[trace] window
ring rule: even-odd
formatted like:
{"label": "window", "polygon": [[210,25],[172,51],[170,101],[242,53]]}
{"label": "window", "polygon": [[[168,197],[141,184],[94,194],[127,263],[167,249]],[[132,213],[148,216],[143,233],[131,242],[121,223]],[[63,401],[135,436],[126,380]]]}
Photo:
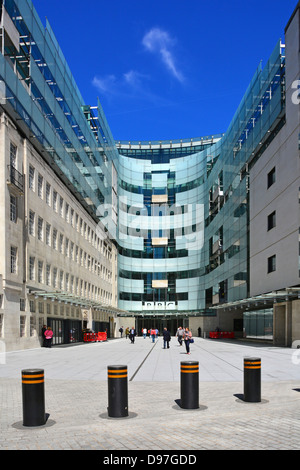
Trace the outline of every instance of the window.
{"label": "window", "polygon": [[38,178],[38,195],[42,200],[43,198],[43,178],[39,173]]}
{"label": "window", "polygon": [[34,192],[34,183],[35,171],[34,166],[33,168],[30,164],[29,169],[29,189],[33,190]]}
{"label": "window", "polygon": [[59,202],[60,212],[60,216],[63,217],[63,208],[64,202],[62,197],[60,196]]}
{"label": "window", "polygon": [[29,234],[33,236],[35,235],[35,214],[34,212],[30,210],[29,213]]}
{"label": "window", "polygon": [[29,280],[35,280],[35,259],[34,257],[30,257],[29,260]]}
{"label": "window", "polygon": [[65,243],[65,254],[68,258],[69,256],[69,240],[70,239],[66,238]]}
{"label": "window", "polygon": [[48,263],[46,266],[46,284],[47,286],[51,286],[51,267]]}
{"label": "window", "polygon": [[15,196],[11,195],[10,198],[10,221],[14,222],[15,224],[17,221],[17,199]]}
{"label": "window", "polygon": [[69,205],[67,202],[65,205],[65,218],[68,223],[69,221],[69,212],[70,210]]}
{"label": "window", "polygon": [[57,268],[53,268],[53,287],[57,288]]}
{"label": "window", "polygon": [[40,217],[38,217],[38,240],[43,241],[43,219]]}
{"label": "window", "polygon": [[59,251],[62,255],[63,251],[63,244],[64,236],[61,234],[60,233],[59,240]]}
{"label": "window", "polygon": [[65,291],[67,291],[68,293],[69,289],[69,280],[70,278],[69,273],[66,273],[65,278]]}
{"label": "window", "polygon": [[268,226],[268,231],[275,227],[276,225],[276,211],[273,211],[270,215],[269,213],[268,220],[267,224]]}
{"label": "window", "polygon": [[11,273],[16,274],[17,274],[17,247],[11,246]]}
{"label": "window", "polygon": [[56,191],[54,189],[53,192],[53,208],[57,213],[57,200],[58,196]]}
{"label": "window", "polygon": [[268,258],[268,273],[270,273],[276,271],[276,255],[274,255]]}
{"label": "window", "polygon": [[53,229],[53,236],[52,245],[54,249],[57,249],[57,230],[55,229]]}
{"label": "window", "polygon": [[63,271],[60,271],[59,287],[61,291],[62,289],[63,291],[63,281],[64,275]]}
{"label": "window", "polygon": [[20,298],[20,311],[25,311],[26,304],[26,300],[22,298]]}
{"label": "window", "polygon": [[38,302],[38,312],[41,314],[45,313],[44,312],[44,303],[42,302]]}
{"label": "window", "polygon": [[39,283],[43,283],[43,261],[38,261],[38,281]]}
{"label": "window", "polygon": [[36,320],[35,317],[30,317],[30,335],[31,337],[35,335],[36,328],[35,325]]}
{"label": "window", "polygon": [[20,337],[24,337],[25,336],[26,322],[26,316],[21,315],[20,318]]}
{"label": "window", "polygon": [[51,187],[49,183],[47,181],[46,186],[46,202],[49,207],[51,204]]}
{"label": "window", "polygon": [[10,164],[12,168],[16,169],[16,163],[17,147],[12,143],[10,143]]}
{"label": "window", "polygon": [[275,183],[276,179],[276,172],[275,167],[268,173],[267,178],[267,187],[269,190],[270,186],[271,186]]}
{"label": "window", "polygon": [[51,225],[47,223],[46,226],[46,244],[49,246],[51,246]]}

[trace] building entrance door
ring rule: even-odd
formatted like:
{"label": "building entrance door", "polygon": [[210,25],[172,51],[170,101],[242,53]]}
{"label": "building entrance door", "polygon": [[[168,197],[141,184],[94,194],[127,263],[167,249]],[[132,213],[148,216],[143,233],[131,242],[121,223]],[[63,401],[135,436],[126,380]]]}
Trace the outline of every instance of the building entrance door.
{"label": "building entrance door", "polygon": [[141,336],[142,334],[142,328],[146,328],[148,332],[151,328],[158,329],[160,336],[162,333],[165,326],[170,332],[172,336],[175,336],[178,328],[180,326],[184,327],[184,317],[172,317],[170,316],[166,317],[149,316],[145,317],[136,317],[136,330],[138,335]]}

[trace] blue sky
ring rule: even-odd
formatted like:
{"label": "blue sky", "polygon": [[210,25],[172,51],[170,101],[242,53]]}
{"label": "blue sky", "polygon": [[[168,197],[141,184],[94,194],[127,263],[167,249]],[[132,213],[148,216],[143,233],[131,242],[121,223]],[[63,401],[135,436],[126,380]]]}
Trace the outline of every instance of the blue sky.
{"label": "blue sky", "polygon": [[297,4],[297,0],[208,0],[91,0],[84,2],[80,0],[32,0],[43,23],[48,18],[86,104],[96,105],[99,96],[114,138],[119,140],[167,140],[205,136],[225,132],[260,62],[266,63],[279,38],[284,39],[284,29]]}

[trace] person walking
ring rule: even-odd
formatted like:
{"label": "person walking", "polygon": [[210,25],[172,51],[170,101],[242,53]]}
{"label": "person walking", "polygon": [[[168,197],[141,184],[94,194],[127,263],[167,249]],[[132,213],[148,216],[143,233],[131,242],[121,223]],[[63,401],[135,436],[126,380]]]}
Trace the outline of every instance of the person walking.
{"label": "person walking", "polygon": [[134,344],[136,333],[136,331],[134,327],[133,326],[130,330],[129,337],[131,341],[132,344]]}
{"label": "person walking", "polygon": [[164,345],[163,349],[166,349],[166,344],[167,346],[168,349],[169,347],[169,343],[171,339],[171,337],[170,333],[167,329],[166,326],[163,331],[163,339]]}
{"label": "person walking", "polygon": [[182,327],[179,327],[176,334],[178,341],[180,345],[181,347],[182,345],[183,337],[184,329],[183,331]]}
{"label": "person walking", "polygon": [[156,332],[154,328],[151,328],[150,333],[150,335],[152,339],[153,344],[155,342]]}
{"label": "person walking", "polygon": [[183,335],[183,339],[185,343],[186,351],[186,352],[188,355],[191,354],[190,351],[190,344],[192,340],[192,334],[189,328],[185,328]]}
{"label": "person walking", "polygon": [[52,328],[48,326],[45,332],[45,347],[50,348],[51,348],[52,339],[53,337],[53,333]]}
{"label": "person walking", "polygon": [[144,339],[146,338],[147,334],[147,329],[145,328],[143,328],[142,331]]}
{"label": "person walking", "polygon": [[122,339],[123,332],[123,328],[122,325],[119,329],[119,331]]}
{"label": "person walking", "polygon": [[45,325],[43,325],[42,330],[42,340],[43,342],[42,347],[46,347],[45,331],[47,330],[47,326]]}
{"label": "person walking", "polygon": [[125,331],[126,338],[127,340],[127,336],[128,337],[130,332],[129,327],[127,327]]}

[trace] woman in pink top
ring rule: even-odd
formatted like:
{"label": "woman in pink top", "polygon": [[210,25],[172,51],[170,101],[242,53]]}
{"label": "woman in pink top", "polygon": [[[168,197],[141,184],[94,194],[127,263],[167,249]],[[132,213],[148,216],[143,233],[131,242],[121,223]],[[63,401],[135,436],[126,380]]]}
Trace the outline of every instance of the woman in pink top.
{"label": "woman in pink top", "polygon": [[47,328],[44,334],[45,338],[45,347],[51,348],[51,344],[53,336],[53,332],[51,328],[52,327],[47,327]]}
{"label": "woman in pink top", "polygon": [[192,334],[190,330],[187,328],[185,328],[183,335],[183,337],[185,344],[187,354],[190,354],[190,342],[192,338]]}

